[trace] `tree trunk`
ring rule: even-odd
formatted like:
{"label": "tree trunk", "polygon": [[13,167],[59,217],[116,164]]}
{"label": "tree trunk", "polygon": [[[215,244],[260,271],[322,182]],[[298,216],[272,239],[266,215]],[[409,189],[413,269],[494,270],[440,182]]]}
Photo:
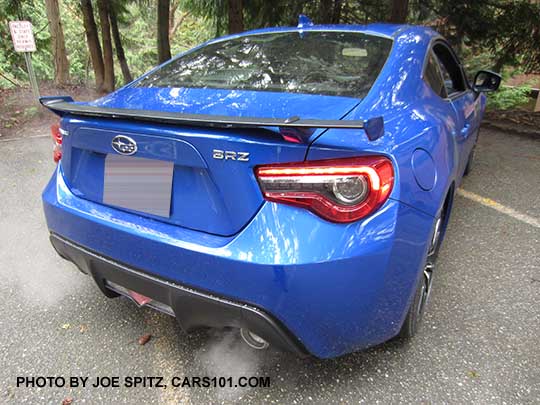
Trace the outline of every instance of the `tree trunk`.
{"label": "tree trunk", "polygon": [[418,12],[418,17],[417,17],[419,22],[423,22],[428,18],[430,10],[430,0],[419,0],[417,6],[416,5]]}
{"label": "tree trunk", "polygon": [[81,0],[81,8],[83,15],[83,20],[87,42],[94,73],[97,91],[101,92],[103,91],[104,77],[104,68],[102,52],[100,44],[92,7],[91,0]]}
{"label": "tree trunk", "polygon": [[506,62],[506,58],[505,54],[502,54],[496,59],[495,64],[492,69],[493,71],[497,73],[501,73],[504,66],[505,66]]}
{"label": "tree trunk", "polygon": [[458,24],[456,28],[455,39],[455,50],[458,56],[461,57],[462,55],[463,45],[465,34],[465,32],[462,24]]}
{"label": "tree trunk", "polygon": [[242,0],[228,0],[228,22],[229,34],[238,33],[244,31],[243,8]]}
{"label": "tree trunk", "polygon": [[106,92],[110,92],[114,91],[115,85],[114,67],[113,58],[113,53],[111,35],[111,31],[109,19],[109,4],[108,0],[98,0],[97,3],[102,35],[103,56],[104,68],[104,79],[103,90]]}
{"label": "tree trunk", "polygon": [[118,24],[116,12],[112,6],[110,9],[110,20],[113,38],[117,56],[118,61],[120,65],[125,84],[130,83],[133,79],[128,66],[123,47],[121,40]]}
{"label": "tree trunk", "polygon": [[408,14],[408,10],[409,0],[392,0],[392,10],[391,15],[390,22],[395,23],[405,23],[407,19]]}
{"label": "tree trunk", "polygon": [[333,0],[320,0],[319,7],[319,11],[318,13],[320,21],[317,21],[318,24],[328,24],[332,23],[333,11]]}
{"label": "tree trunk", "polygon": [[55,75],[54,80],[57,85],[65,85],[69,83],[69,63],[67,57],[65,45],[65,41],[60,14],[58,0],[45,0],[46,10],[51,38],[51,43],[55,69]]}
{"label": "tree trunk", "polygon": [[334,6],[332,18],[332,24],[338,24],[340,23],[343,5],[343,0],[334,0]]}
{"label": "tree trunk", "polygon": [[160,64],[170,59],[171,55],[169,37],[169,26],[170,0],[158,0],[157,27],[157,36],[158,58],[158,63]]}

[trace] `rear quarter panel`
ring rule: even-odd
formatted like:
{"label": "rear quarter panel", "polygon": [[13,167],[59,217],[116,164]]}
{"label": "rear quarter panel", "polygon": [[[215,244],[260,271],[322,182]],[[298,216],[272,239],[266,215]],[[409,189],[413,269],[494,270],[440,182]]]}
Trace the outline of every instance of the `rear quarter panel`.
{"label": "rear quarter panel", "polygon": [[[418,28],[411,28],[396,37],[392,51],[382,71],[369,94],[346,118],[351,119],[366,119],[377,116],[383,116],[386,133],[378,140],[370,141],[362,130],[328,130],[314,140],[308,152],[307,159],[317,159],[364,154],[384,154],[394,162],[395,182],[390,198],[400,201],[432,216],[437,215],[451,186],[456,181],[457,169],[459,161],[453,133],[457,130],[455,112],[450,103],[436,95],[421,77],[426,53],[431,39],[437,35],[434,31]],[[431,184],[426,184],[426,179],[431,179]]]}

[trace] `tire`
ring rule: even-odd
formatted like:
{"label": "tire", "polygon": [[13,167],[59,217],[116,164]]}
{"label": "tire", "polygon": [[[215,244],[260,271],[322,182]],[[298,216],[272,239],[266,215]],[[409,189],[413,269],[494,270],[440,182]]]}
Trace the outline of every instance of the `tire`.
{"label": "tire", "polygon": [[423,298],[424,293],[423,289],[425,288],[424,276],[422,276],[419,281],[416,290],[413,301],[412,302],[400,331],[398,337],[402,339],[409,339],[416,335],[418,329],[420,325],[421,320],[423,313],[423,307],[420,311],[417,309],[421,308],[421,301]]}
{"label": "tire", "polygon": [[430,296],[433,284],[433,279],[436,261],[442,241],[443,229],[448,212],[448,206],[445,206],[435,224],[432,234],[433,235],[431,245],[425,260],[423,268],[423,272],[418,281],[413,299],[408,310],[407,314],[400,331],[398,337],[402,339],[410,339],[417,333]]}
{"label": "tire", "polygon": [[477,138],[476,139],[473,147],[469,155],[466,167],[464,171],[463,176],[467,176],[470,173],[474,166],[474,155],[476,147],[480,134],[480,130],[478,130]]}
{"label": "tire", "polygon": [[466,167],[463,175],[466,176],[470,173],[474,165],[474,158],[475,148],[474,146],[469,155]]}

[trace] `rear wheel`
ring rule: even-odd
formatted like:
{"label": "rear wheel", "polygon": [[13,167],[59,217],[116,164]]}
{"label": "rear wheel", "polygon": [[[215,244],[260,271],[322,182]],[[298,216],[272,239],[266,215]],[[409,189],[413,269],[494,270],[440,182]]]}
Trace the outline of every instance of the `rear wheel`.
{"label": "rear wheel", "polygon": [[474,163],[474,158],[475,148],[474,146],[469,155],[466,167],[464,171],[464,176],[467,176],[471,171],[473,167]]}
{"label": "rear wheel", "polygon": [[423,269],[423,273],[418,282],[413,300],[411,304],[404,322],[398,336],[401,338],[412,338],[417,332],[432,290],[432,284],[436,261],[441,242],[442,228],[445,224],[446,212],[445,208],[442,213],[435,223],[432,239]]}
{"label": "rear wheel", "polygon": [[480,135],[480,133],[479,131],[473,147],[470,152],[466,166],[463,175],[466,176],[470,173],[473,168],[474,164],[474,158],[475,150],[479,135]]}

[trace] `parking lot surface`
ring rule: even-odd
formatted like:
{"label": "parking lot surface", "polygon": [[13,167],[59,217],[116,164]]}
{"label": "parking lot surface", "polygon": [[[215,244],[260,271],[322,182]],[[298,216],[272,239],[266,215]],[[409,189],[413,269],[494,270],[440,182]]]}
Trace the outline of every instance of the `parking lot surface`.
{"label": "parking lot surface", "polygon": [[[74,403],[254,403],[269,402],[295,404],[304,403],[454,403],[507,404],[540,402],[540,193],[540,140],[483,130],[477,150],[475,168],[462,184],[463,192],[456,197],[448,231],[438,264],[433,294],[419,335],[410,343],[394,342],[332,360],[300,359],[272,349],[262,352],[252,351],[233,331],[203,331],[188,335],[182,333],[172,317],[136,307],[125,299],[106,299],[92,281],[56,255],[50,245],[41,207],[40,194],[53,169],[51,140],[47,137],[0,141],[0,300],[0,365],[0,403],[61,403],[64,398],[71,397]],[[16,386],[17,377],[82,376],[91,378],[114,376],[162,376],[167,382],[173,377],[211,376],[269,376],[272,384],[269,388],[108,388],[28,388]],[[153,337],[146,345],[140,345],[137,340],[147,333]]]}

